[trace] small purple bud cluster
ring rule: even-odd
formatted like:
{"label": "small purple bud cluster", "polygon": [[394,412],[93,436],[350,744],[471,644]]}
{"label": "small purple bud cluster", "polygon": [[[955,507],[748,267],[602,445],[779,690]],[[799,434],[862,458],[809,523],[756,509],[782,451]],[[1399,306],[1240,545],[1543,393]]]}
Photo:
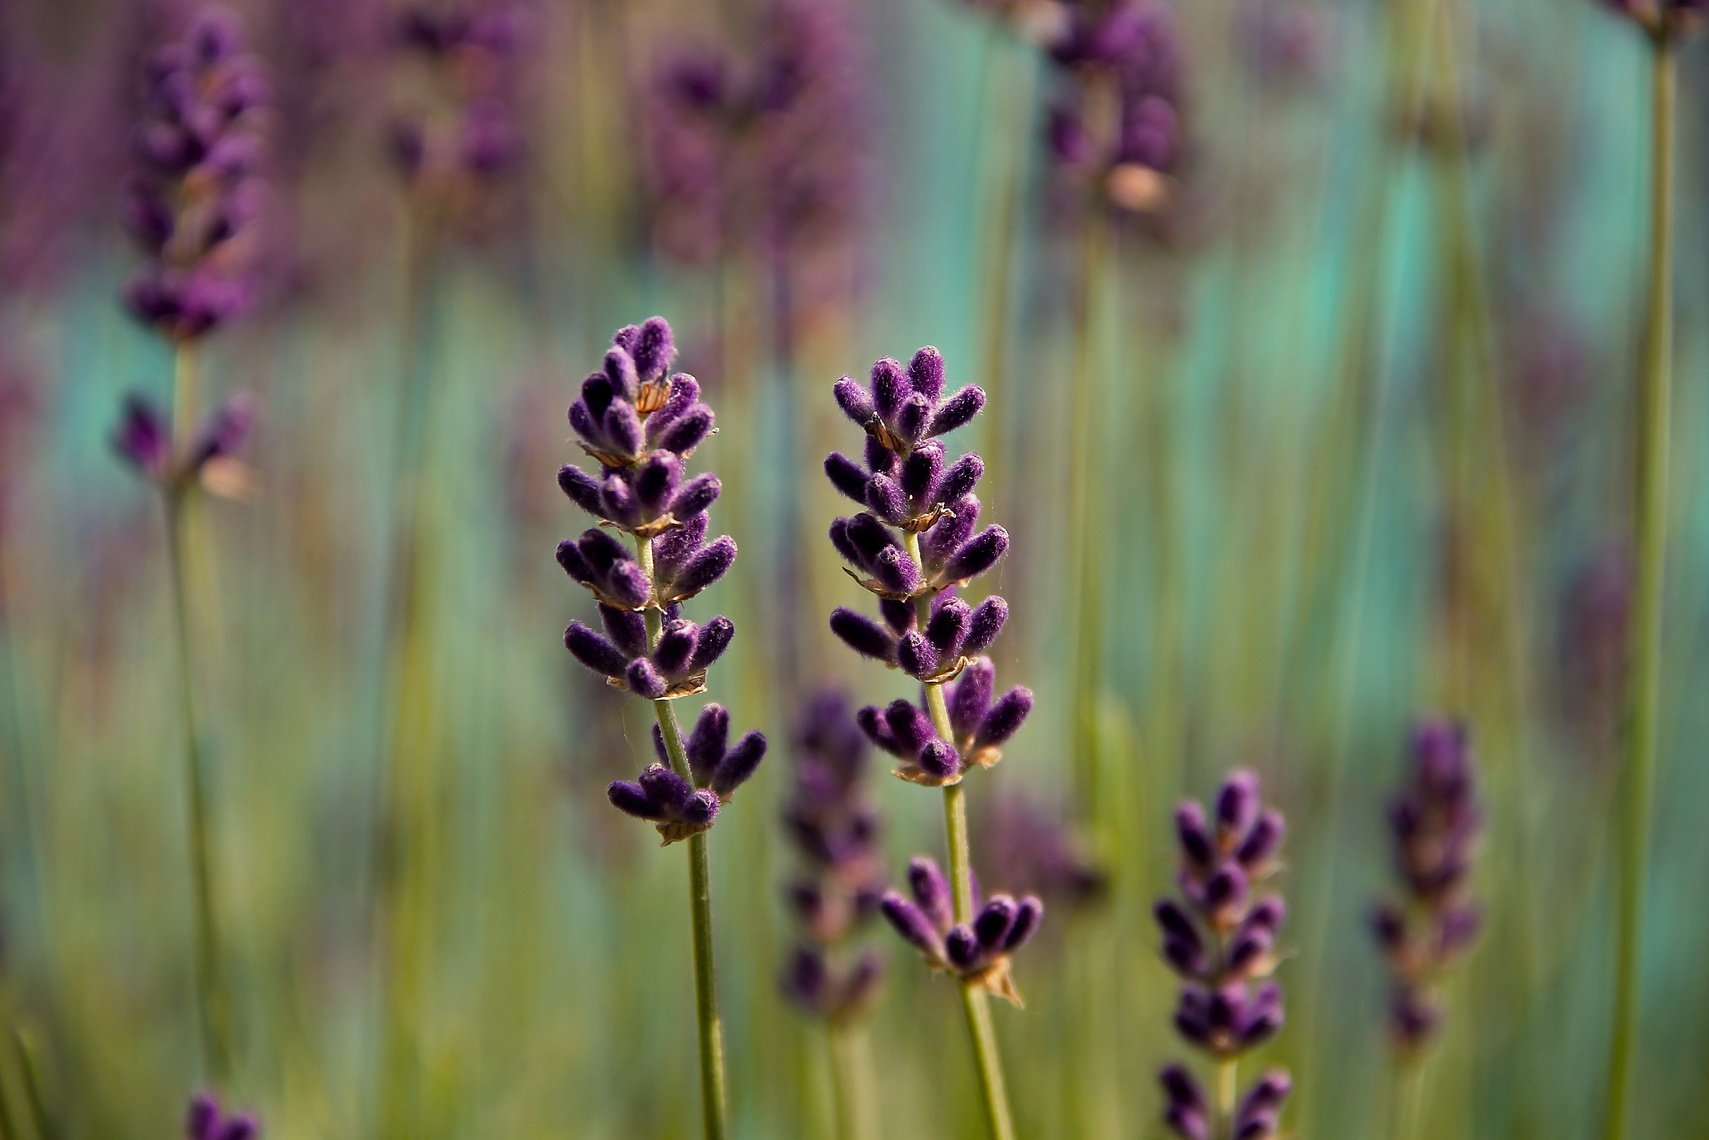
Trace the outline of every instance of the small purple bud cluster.
{"label": "small purple bud cluster", "polygon": [[233,394],[208,417],[181,455],[174,455],[170,422],[163,411],[147,398],[137,393],[127,397],[122,417],[110,440],[116,453],[148,481],[171,493],[181,492],[197,484],[216,493],[239,495],[247,482],[247,473],[235,456],[249,436],[254,417],[254,403],[246,393]]}
{"label": "small purple bud cluster", "polygon": [[1483,817],[1475,793],[1471,756],[1463,726],[1439,720],[1425,720],[1412,730],[1410,779],[1388,807],[1396,870],[1402,882],[1403,901],[1382,903],[1373,909],[1370,921],[1373,934],[1391,972],[1390,1028],[1396,1047],[1408,1053],[1427,1044],[1440,1026],[1441,1012],[1430,991],[1436,981],[1468,951],[1481,926],[1481,910],[1468,898],[1470,877]]}
{"label": "small purple bud cluster", "polygon": [[910,862],[908,878],[912,900],[896,891],[885,892],[880,904],[883,914],[903,939],[916,948],[933,968],[947,972],[1021,1006],[1022,1001],[1010,974],[1010,957],[1035,933],[1043,914],[1043,902],[1031,895],[1018,900],[1002,893],[982,902],[975,888],[971,922],[954,922],[951,886],[935,862],[921,857]]}
{"label": "small purple bud cluster", "polygon": [[844,376],[833,388],[840,408],[868,434],[863,464],[838,451],[826,457],[825,470],[835,488],[867,509],[851,517],[837,518],[829,531],[834,546],[851,566],[850,576],[878,597],[879,620],[842,606],[830,618],[831,630],[855,652],[895,667],[927,685],[947,684],[954,740],[940,738],[925,710],[905,700],[861,710],[858,721],[876,745],[903,761],[898,776],[935,786],[957,782],[969,766],[990,766],[1031,709],[1032,693],[1020,687],[993,701],[994,669],[982,654],[993,645],[1007,620],[1008,604],[997,595],[971,606],[954,591],[993,568],[1008,548],[1008,533],[999,525],[976,531],[980,506],[975,490],[985,466],[975,453],[950,462],[938,437],[967,423],[984,406],[984,392],[972,384],[946,396],[944,362],[935,347],[920,348],[907,367],[888,357],[874,364],[868,386]]}
{"label": "small purple bud cluster", "polygon": [[[584,450],[600,464],[597,477],[571,465],[559,470],[559,486],[571,500],[610,527],[632,536],[635,552],[598,526],[559,544],[556,557],[568,576],[595,596],[604,633],[575,620],[565,629],[564,643],[576,659],[614,686],[651,701],[673,700],[705,691],[707,669],[726,651],[734,635],[734,623],[722,615],[699,624],[682,617],[681,605],[720,579],[734,563],[737,548],[728,535],[707,543],[708,508],[720,492],[718,478],[709,474],[683,481],[683,463],[712,430],[713,418],[692,375],[668,372],[675,350],[671,329],[661,317],[618,330],[600,370],[588,376],[568,415]],[[705,830],[739,785],[751,776],[766,751],[764,736],[750,732],[730,747],[728,714],[720,705],[705,705],[684,746],[687,772],[674,770],[662,731],[655,727],[654,744],[660,760],[634,781],[616,781],[607,790],[613,804],[627,813],[655,823],[667,844]],[[657,629],[648,628],[651,611],[657,611]]]}
{"label": "small purple bud cluster", "polygon": [[1161,212],[1172,199],[1172,179],[1182,167],[1184,151],[1180,121],[1183,94],[1181,38],[1171,11],[1157,0],[1119,0],[1107,6],[1077,5],[1070,8],[1065,26],[1049,47],[1051,56],[1073,79],[1066,98],[1053,107],[1046,125],[1050,151],[1065,168],[1089,172],[1100,181],[1109,204],[1127,212],[1146,214]]}
{"label": "small purple bud cluster", "polygon": [[133,170],[125,188],[124,218],[128,232],[149,259],[123,290],[126,307],[141,321],[169,341],[186,341],[200,337],[245,309],[252,293],[253,223],[261,211],[264,188],[260,173],[263,150],[257,124],[267,105],[268,89],[257,59],[243,51],[236,19],[223,8],[209,7],[193,18],[182,40],[165,45],[150,59],[133,144]]}
{"label": "small purple bud cluster", "polygon": [[401,54],[425,64],[432,77],[421,99],[427,105],[397,117],[392,124],[391,152],[398,169],[413,183],[455,188],[473,180],[490,179],[512,170],[523,155],[523,139],[516,106],[516,59],[524,36],[521,11],[509,3],[465,4],[449,9],[424,4],[412,6],[400,16],[395,40]]}
{"label": "small purple bud cluster", "polygon": [[1040,895],[1052,906],[1081,907],[1097,901],[1107,890],[1107,874],[1085,849],[1059,808],[1025,792],[1007,791],[982,799],[973,830],[978,865],[986,867],[994,879]]}
{"label": "small purple bud cluster", "polygon": [[224,1115],[217,1101],[213,1096],[203,1093],[192,1098],[185,1116],[185,1140],[253,1140],[260,1135],[260,1128],[254,1117],[248,1114]]}
{"label": "small purple bud cluster", "polygon": [[792,785],[782,814],[785,829],[804,867],[787,886],[786,901],[803,929],[803,940],[789,960],[782,980],[785,993],[803,1010],[834,1023],[858,1017],[872,1006],[882,975],[883,960],[871,950],[851,956],[843,949],[876,912],[884,884],[878,845],[880,820],[864,791],[870,760],[866,740],[853,726],[845,696],[830,690],[810,699],[797,726]]}
{"label": "small purple bud cluster", "polygon": [[[1177,879],[1180,897],[1161,899],[1153,910],[1162,934],[1163,957],[1183,981],[1174,1024],[1184,1040],[1226,1064],[1273,1038],[1283,1023],[1282,994],[1272,975],[1278,960],[1276,943],[1285,915],[1284,901],[1275,893],[1255,897],[1258,886],[1275,872],[1285,825],[1281,813],[1261,806],[1259,777],[1245,769],[1232,774],[1218,790],[1212,820],[1198,802],[1184,802],[1174,814],[1181,861]],[[1212,1116],[1200,1088],[1185,1068],[1175,1064],[1160,1074],[1166,1097],[1165,1122],[1182,1140],[1206,1140],[1213,1135]],[[1238,1106],[1229,1135],[1254,1140],[1275,1136],[1280,1109],[1290,1087],[1286,1072],[1274,1070],[1264,1075]]]}

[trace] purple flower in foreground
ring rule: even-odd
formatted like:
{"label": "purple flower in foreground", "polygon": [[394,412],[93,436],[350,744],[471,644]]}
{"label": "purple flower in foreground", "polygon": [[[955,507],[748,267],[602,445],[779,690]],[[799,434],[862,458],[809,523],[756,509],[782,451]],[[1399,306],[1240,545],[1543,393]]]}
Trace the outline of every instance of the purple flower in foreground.
{"label": "purple flower in foreground", "polygon": [[[710,431],[712,418],[692,377],[667,372],[674,352],[674,335],[662,317],[617,331],[600,371],[589,376],[568,415],[586,451],[599,462],[599,477],[569,465],[559,472],[559,485],[571,500],[632,538],[634,552],[607,529],[594,528],[559,544],[556,557],[567,574],[596,598],[601,630],[573,620],[564,631],[565,646],[578,661],[614,686],[655,703],[704,692],[708,668],[720,658],[734,637],[734,623],[721,615],[699,624],[684,617],[680,606],[722,577],[734,562],[737,548],[727,536],[706,543],[707,509],[717,494],[717,478],[707,475],[683,481],[683,463]],[[667,844],[709,828],[720,806],[752,775],[766,752],[765,737],[753,732],[728,745],[728,715],[720,705],[706,705],[684,744],[683,770],[675,770],[661,730],[653,737],[659,760],[635,781],[616,781],[607,790],[613,804],[627,813],[655,823]]]}
{"label": "purple flower in foreground", "polygon": [[785,993],[806,1011],[833,1022],[860,1016],[874,1001],[882,975],[882,960],[872,951],[854,954],[845,948],[876,912],[884,886],[878,846],[880,818],[864,792],[870,761],[868,743],[850,721],[848,701],[840,692],[828,691],[811,698],[799,718],[791,772],[793,782],[784,802],[783,825],[803,867],[786,886],[786,902],[804,931],[802,941],[788,961],[782,981]]}
{"label": "purple flower in foreground", "polygon": [[229,497],[243,497],[249,486],[249,470],[235,458],[249,436],[255,414],[253,401],[247,394],[237,393],[227,398],[203,423],[181,454],[174,454],[170,424],[164,411],[147,398],[135,393],[126,398],[121,418],[110,439],[115,452],[147,480],[172,493],[196,485]]}
{"label": "purple flower in foreground", "polygon": [[909,897],[893,890],[885,893],[880,903],[882,913],[901,937],[922,954],[933,968],[952,974],[1019,1005],[1023,1004],[1010,974],[1010,957],[1031,938],[1043,916],[1043,904],[1034,896],[1017,899],[1000,893],[982,901],[975,888],[971,922],[954,922],[950,883],[933,860],[916,857],[909,865]]}
{"label": "purple flower in foreground", "polygon": [[939,735],[926,708],[901,698],[884,707],[865,706],[856,713],[856,722],[873,744],[902,762],[892,773],[911,782],[937,787],[957,783],[969,769],[993,767],[1002,757],[1002,746],[1017,732],[1032,710],[1033,694],[1023,686],[1014,686],[998,697],[995,693],[995,667],[987,657],[969,661],[953,680],[942,682],[951,731],[949,740]]}
{"label": "purple flower in foreground", "polygon": [[200,337],[242,311],[249,304],[254,246],[252,224],[260,213],[264,187],[260,174],[262,148],[257,121],[267,102],[267,87],[257,60],[243,51],[236,19],[222,7],[204,8],[190,24],[183,39],[164,46],[151,58],[133,141],[133,169],[125,191],[125,227],[150,260],[124,288],[124,302],[135,316],[168,340],[183,341]]}
{"label": "purple flower in foreground", "polygon": [[217,1101],[213,1096],[204,1093],[193,1097],[186,1112],[184,1131],[185,1140],[253,1140],[261,1134],[258,1122],[249,1114],[224,1115]]}
{"label": "purple flower in foreground", "polygon": [[1408,1052],[1426,1045],[1439,1026],[1441,1016],[1431,992],[1435,982],[1469,950],[1481,926],[1481,911],[1469,897],[1470,876],[1483,817],[1475,795],[1473,767],[1464,727],[1443,720],[1423,720],[1412,730],[1410,779],[1389,807],[1389,822],[1396,869],[1402,884],[1401,901],[1378,904],[1371,913],[1371,930],[1391,972],[1390,1028],[1396,1047]]}
{"label": "purple flower in foreground", "polygon": [[[1182,981],[1174,1025],[1184,1040],[1222,1062],[1230,1062],[1271,1039],[1283,1022],[1281,990],[1271,976],[1278,962],[1277,942],[1286,912],[1282,897],[1258,890],[1276,869],[1284,828],[1281,813],[1262,806],[1258,776],[1242,769],[1223,783],[1209,813],[1198,802],[1184,802],[1174,813],[1180,856],[1178,896],[1161,899],[1153,909],[1162,937],[1162,956]],[[1172,1064],[1159,1075],[1166,1097],[1165,1124],[1185,1140],[1204,1140],[1213,1134],[1214,1113],[1188,1069]],[[1275,1135],[1280,1107],[1290,1088],[1286,1072],[1274,1069],[1251,1088],[1225,1129],[1214,1134],[1259,1139]]]}

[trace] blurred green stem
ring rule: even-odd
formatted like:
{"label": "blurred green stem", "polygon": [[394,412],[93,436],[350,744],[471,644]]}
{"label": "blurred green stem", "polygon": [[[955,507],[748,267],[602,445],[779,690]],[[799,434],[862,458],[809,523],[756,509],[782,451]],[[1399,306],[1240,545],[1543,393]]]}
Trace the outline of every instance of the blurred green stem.
{"label": "blurred green stem", "polygon": [[1104,248],[1110,236],[1103,224],[1103,203],[1091,194],[1087,198],[1075,306],[1076,321],[1075,364],[1067,383],[1071,393],[1071,483],[1069,497],[1072,534],[1070,547],[1078,575],[1075,618],[1074,710],[1073,763],[1075,798],[1080,820],[1097,824],[1099,772],[1097,720],[1100,694],[1101,630],[1105,615],[1101,597],[1098,552],[1094,547],[1098,506],[1093,482],[1101,467],[1097,417],[1098,371],[1096,364],[1096,295],[1104,258]]}
{"label": "blurred green stem", "polygon": [[1215,1135],[1233,1140],[1237,1093],[1237,1061],[1232,1057],[1218,1058],[1215,1064],[1214,1114]]}
{"label": "blurred green stem", "polygon": [[[196,697],[195,621],[192,610],[196,594],[189,584],[190,535],[195,484],[175,481],[165,492],[165,506],[174,617],[178,641],[179,679],[185,750],[185,785],[194,903],[195,970],[198,988],[203,1052],[211,1081],[222,1087],[231,1074],[229,1007],[220,955],[203,738]],[[187,341],[177,344],[174,361],[173,435],[180,455],[185,454],[195,429],[197,374],[195,350]]]}
{"label": "blurred green stem", "polygon": [[836,1127],[839,1140],[874,1140],[878,1135],[876,1115],[879,1094],[873,1079],[870,1044],[865,1030],[858,1025],[832,1024],[828,1029],[828,1042],[831,1055],[831,1071],[836,1113]]}
{"label": "blurred green stem", "polygon": [[1390,1102],[1392,1115],[1388,1140],[1412,1140],[1417,1135],[1422,1110],[1423,1072],[1423,1057],[1397,1057],[1393,1066],[1392,1084]]}
{"label": "blurred green stem", "polygon": [[[711,886],[707,833],[703,831],[689,836],[691,916],[704,1134],[710,1140],[721,1140],[726,1136],[728,1116],[722,1029],[717,1003],[712,922]],[[677,774],[692,783],[682,735],[671,699],[652,701],[670,765]],[[653,578],[654,562],[650,539],[636,538],[638,560],[649,581]],[[644,610],[649,646],[657,642],[662,624],[661,611],[653,607]]]}
{"label": "blurred green stem", "polygon": [[[976,983],[962,982],[961,991],[990,1134],[996,1140],[1010,1140],[1014,1136],[1000,1056],[989,1011],[988,993]],[[973,921],[973,888],[964,785],[959,782],[943,786],[943,802],[954,916],[959,924]],[[956,740],[940,682],[924,684],[927,708],[937,735],[948,742]],[[910,531],[903,534],[907,552],[917,566],[922,564],[918,536]],[[930,596],[921,594],[915,601],[919,624],[923,629],[930,615]]]}
{"label": "blurred green stem", "polygon": [[1626,1120],[1637,1034],[1642,928],[1656,762],[1668,489],[1669,422],[1671,395],[1671,271],[1676,63],[1672,36],[1665,28],[1652,32],[1652,215],[1648,317],[1637,397],[1637,438],[1635,482],[1636,576],[1631,652],[1632,674],[1619,840],[1620,868],[1614,1029],[1608,1069],[1605,1135],[1612,1140],[1627,1136]]}

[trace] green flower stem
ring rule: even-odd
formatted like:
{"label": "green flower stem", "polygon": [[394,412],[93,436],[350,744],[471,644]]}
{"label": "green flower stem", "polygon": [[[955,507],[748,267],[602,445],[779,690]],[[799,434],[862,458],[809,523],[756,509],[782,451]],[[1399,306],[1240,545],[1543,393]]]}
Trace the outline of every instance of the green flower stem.
{"label": "green flower stem", "polygon": [[1213,1136],[1233,1138],[1237,1095],[1237,1061],[1232,1057],[1218,1058],[1215,1066]]}
{"label": "green flower stem", "polygon": [[853,1024],[831,1024],[827,1036],[831,1061],[831,1074],[836,1113],[836,1134],[839,1140],[874,1140],[878,1135],[876,1112],[878,1093],[872,1073],[870,1044],[864,1029]]}
{"label": "green flower stem", "polygon": [[[707,833],[703,831],[689,836],[691,916],[704,1136],[709,1140],[722,1140],[727,1134],[728,1104],[726,1086],[722,1027],[717,1004],[712,921],[711,884]],[[681,730],[671,699],[652,701],[672,770],[692,782]],[[638,538],[636,544],[640,565],[650,581],[655,570],[650,540]],[[663,621],[659,609],[649,607],[644,613],[649,645],[656,643]]]}
{"label": "green flower stem", "polygon": [[1620,868],[1614,1029],[1608,1068],[1605,1137],[1616,1140],[1628,1135],[1626,1120],[1636,1043],[1644,903],[1657,748],[1661,656],[1663,572],[1666,548],[1671,361],[1671,263],[1676,65],[1671,34],[1664,28],[1652,32],[1652,215],[1648,320],[1637,396],[1636,499],[1636,576],[1631,656],[1632,676],[1619,839]]}
{"label": "green flower stem", "polygon": [[1392,1115],[1389,1134],[1390,1140],[1412,1140],[1417,1135],[1422,1109],[1423,1077],[1423,1057],[1397,1057],[1394,1065],[1390,1103]]}
{"label": "green flower stem", "polygon": [[[979,985],[963,981],[960,986],[990,1134],[996,1140],[1011,1140],[1014,1135],[1001,1061],[990,1016],[988,994]],[[964,785],[958,782],[942,788],[954,916],[957,922],[971,922],[973,907],[972,880]],[[947,742],[956,739],[940,682],[924,685],[928,712],[938,735]],[[913,532],[905,532],[905,550],[918,566],[922,563],[918,539]],[[914,600],[920,625],[923,629],[930,612],[930,596],[922,595]]]}
{"label": "green flower stem", "polygon": [[[177,481],[167,489],[165,506],[173,607],[178,644],[180,697],[185,747],[185,784],[194,905],[195,966],[204,1064],[214,1085],[224,1085],[232,1071],[229,1003],[220,952],[203,736],[196,695],[195,621],[192,610],[195,594],[188,583],[194,485]],[[173,435],[181,455],[195,428],[197,373],[194,349],[185,341],[176,346],[174,361]]]}

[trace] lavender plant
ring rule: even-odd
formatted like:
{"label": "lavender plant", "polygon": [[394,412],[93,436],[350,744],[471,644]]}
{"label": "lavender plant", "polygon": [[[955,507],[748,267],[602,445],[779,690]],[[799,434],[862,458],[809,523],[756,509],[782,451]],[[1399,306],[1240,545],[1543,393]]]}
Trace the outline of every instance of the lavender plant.
{"label": "lavender plant", "polygon": [[198,599],[190,557],[191,516],[199,488],[239,495],[247,484],[235,455],[253,418],[247,397],[233,396],[205,421],[198,424],[196,342],[245,308],[251,293],[252,224],[262,190],[260,120],[267,89],[258,62],[243,51],[239,25],[225,9],[210,6],[193,18],[181,38],[160,48],[149,62],[134,137],[134,168],[125,193],[125,224],[148,259],[124,290],[126,308],[173,348],[175,382],[170,418],[144,397],[132,396],[112,441],[119,454],[160,490],[164,504],[179,648],[189,826],[195,905],[195,944],[204,1060],[216,1082],[228,1077],[232,1061],[230,1007],[218,934],[218,913],[194,643],[201,622],[192,611]]}
{"label": "lavender plant", "polygon": [[1242,1056],[1272,1039],[1283,1024],[1282,993],[1272,975],[1278,963],[1277,942],[1286,911],[1282,896],[1258,890],[1276,872],[1285,823],[1279,811],[1262,807],[1257,774],[1241,769],[1224,781],[1209,812],[1197,802],[1183,802],[1174,815],[1181,862],[1176,881],[1180,895],[1161,899],[1153,910],[1161,931],[1163,958],[1182,980],[1174,1027],[1186,1042],[1210,1056],[1214,1069],[1213,1093],[1209,1098],[1185,1065],[1171,1064],[1159,1074],[1166,1100],[1164,1123],[1183,1140],[1260,1140],[1277,1135],[1279,1114],[1292,1086],[1286,1070],[1270,1069],[1240,1097],[1236,1064]]}
{"label": "lavender plant", "polygon": [[[972,384],[946,395],[944,360],[935,348],[923,347],[906,367],[889,357],[874,364],[866,387],[846,375],[833,388],[839,407],[867,433],[863,462],[834,451],[824,463],[835,488],[867,509],[834,521],[829,534],[852,579],[877,597],[878,619],[843,606],[831,613],[831,630],[855,652],[899,669],[922,684],[921,703],[903,699],[859,710],[856,722],[872,742],[898,760],[895,776],[943,791],[949,866],[944,909],[912,907],[898,896],[886,896],[885,915],[934,967],[953,974],[960,983],[990,1130],[1001,1138],[1013,1133],[987,1001],[989,991],[1018,1002],[1007,959],[1037,924],[1038,908],[995,897],[982,912],[972,883],[963,780],[972,771],[993,766],[1032,708],[1032,692],[1019,685],[996,697],[994,664],[982,654],[995,642],[1008,616],[1007,602],[994,595],[973,606],[958,596],[958,589],[991,570],[1008,548],[1008,533],[996,524],[977,531],[980,504],[975,492],[984,464],[975,453],[950,461],[940,438],[973,419],[985,402],[984,392]],[[944,917],[956,925],[936,929]]]}
{"label": "lavender plant", "polygon": [[1614,1029],[1608,1064],[1605,1134],[1613,1140],[1626,1136],[1626,1112],[1637,1033],[1644,898],[1658,746],[1664,571],[1668,543],[1670,415],[1672,397],[1673,219],[1678,47],[1687,34],[1700,29],[1706,15],[1704,0],[1609,0],[1614,9],[1637,23],[1651,47],[1651,214],[1647,318],[1640,375],[1636,389],[1633,500],[1635,575],[1631,629],[1631,676],[1628,698],[1621,814]]}
{"label": "lavender plant", "polygon": [[858,950],[852,945],[875,914],[885,885],[879,846],[881,821],[865,790],[871,761],[868,741],[854,724],[846,696],[829,689],[810,698],[800,715],[793,749],[792,785],[784,800],[783,823],[802,868],[786,885],[786,900],[802,934],[781,978],[785,994],[805,1013],[824,1022],[832,1052],[832,1073],[840,1135],[849,1140],[876,1135],[876,1098],[862,1023],[880,991],[884,961],[873,949]]}
{"label": "lavender plant", "polygon": [[254,1140],[262,1134],[256,1117],[246,1113],[225,1114],[213,1095],[199,1094],[192,1099],[186,1112],[184,1136],[186,1140]]}
{"label": "lavender plant", "polygon": [[1371,930],[1391,972],[1390,1033],[1397,1050],[1405,1057],[1423,1048],[1439,1029],[1440,1013],[1431,991],[1438,979],[1467,952],[1481,925],[1481,910],[1468,898],[1472,866],[1483,817],[1475,796],[1472,760],[1463,726],[1429,719],[1414,727],[1411,744],[1411,767],[1406,785],[1390,805],[1388,815],[1395,867],[1402,884],[1401,900],[1381,903],[1371,911]]}
{"label": "lavender plant", "polygon": [[708,1138],[724,1136],[727,1116],[721,1029],[716,1001],[707,831],[737,788],[752,775],[767,750],[764,736],[753,731],[730,744],[728,713],[716,703],[705,706],[685,738],[672,702],[706,691],[707,671],[731,643],[735,626],[722,615],[699,625],[683,617],[680,607],[725,575],[736,558],[736,545],[727,535],[707,543],[707,514],[722,485],[711,473],[685,479],[684,464],[713,430],[713,415],[694,376],[667,371],[675,354],[672,331],[663,317],[618,330],[600,370],[588,376],[568,416],[583,449],[597,464],[596,474],[568,464],[559,471],[559,484],[567,497],[602,523],[631,537],[634,554],[598,527],[558,546],[557,559],[568,575],[595,596],[604,632],[573,620],[564,633],[570,653],[614,687],[653,703],[656,722],[652,740],[658,759],[633,781],[617,780],[608,787],[609,800],[621,811],[654,824],[665,844],[688,840],[704,1128]]}

